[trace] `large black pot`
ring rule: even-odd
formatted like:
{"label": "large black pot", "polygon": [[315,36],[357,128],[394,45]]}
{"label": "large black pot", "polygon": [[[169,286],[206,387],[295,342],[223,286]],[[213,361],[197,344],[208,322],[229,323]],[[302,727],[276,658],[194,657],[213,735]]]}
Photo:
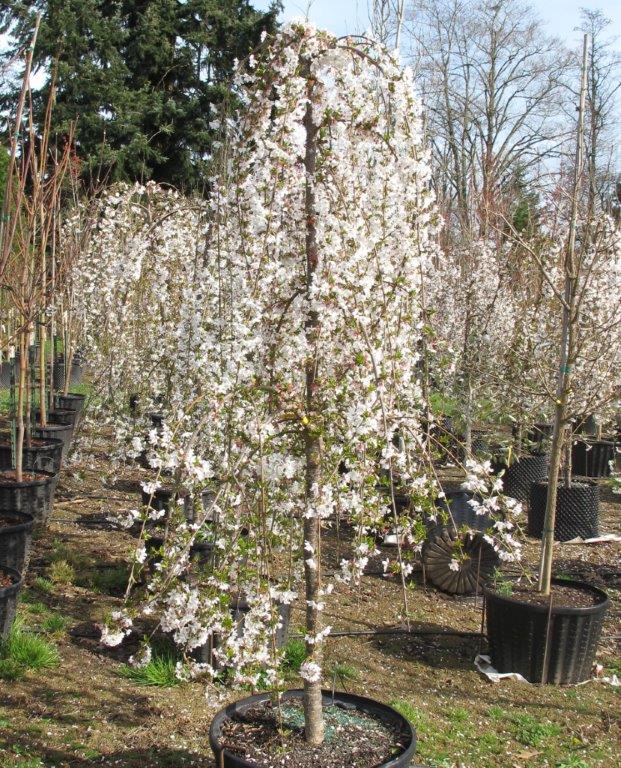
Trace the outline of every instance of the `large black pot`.
{"label": "large black pot", "polygon": [[66,394],[56,394],[55,399],[56,408],[62,410],[68,410],[75,411],[79,415],[82,413],[86,398],[85,394],[72,393],[70,392]]}
{"label": "large black pot", "polygon": [[549,466],[549,456],[545,454],[536,454],[524,456],[505,468],[504,474],[502,478],[504,494],[523,502],[530,500],[530,487],[533,482],[542,481],[547,478]]}
{"label": "large black pot", "polygon": [[530,443],[534,444],[534,453],[543,453],[553,434],[553,424],[540,422],[542,423],[535,423],[528,433],[528,439]]}
{"label": "large black pot", "polygon": [[[65,375],[66,377],[65,362],[63,356],[60,356],[55,363],[54,368],[54,384],[57,389],[62,389],[65,385]],[[83,364],[82,359],[75,355],[71,366],[70,385],[76,385],[82,383],[83,373]]]}
{"label": "large black pot", "polygon": [[[56,408],[47,411],[47,421],[51,424],[68,425],[74,428],[76,423],[78,412],[72,409],[62,409]],[[37,408],[35,412],[35,419],[39,422],[40,412]]]}
{"label": "large black pot", "polygon": [[27,568],[30,551],[31,536],[34,523],[34,519],[32,515],[22,512],[0,512],[0,519],[4,516],[9,518],[8,522],[0,520],[0,565],[12,568],[22,575]]}
{"label": "large black pot", "polygon": [[616,444],[612,441],[600,440],[587,441],[583,440],[577,440],[572,447],[572,470],[574,475],[593,478],[610,476],[611,472],[610,462],[614,461]]}
{"label": "large black pot", "polygon": [[[292,605],[280,602],[276,605],[279,616],[279,625],[274,632],[274,638],[277,650],[283,648],[288,642]],[[195,648],[192,652],[193,658],[200,663],[210,664],[215,669],[221,669],[220,664],[213,652],[220,644],[220,636],[212,635],[203,646]],[[230,609],[239,639],[243,636],[245,620],[250,608],[246,599],[241,597],[231,603]]]}
{"label": "large black pot", "polygon": [[0,587],[0,639],[5,638],[9,633],[14,621],[16,611],[18,595],[23,583],[21,575],[13,569],[0,565],[0,575],[8,576],[13,583],[5,587]]}
{"label": "large black pot", "polygon": [[[0,364],[0,389],[7,389],[11,386],[11,382],[12,370],[14,365],[12,361],[5,361]],[[17,371],[15,375],[17,376]]]}
{"label": "large black pot", "polygon": [[37,425],[32,430],[33,436],[40,438],[53,438],[62,441],[61,460],[64,461],[67,457],[73,436],[74,426],[53,423],[49,423],[44,427]]}
{"label": "large black pot", "polygon": [[[38,438],[29,446],[24,446],[22,454],[23,467],[27,470],[41,470],[55,474],[59,472],[61,467],[63,442],[55,438]],[[11,445],[7,442],[0,444],[0,470],[12,469],[12,454]]]}
{"label": "large black pot", "polygon": [[430,581],[437,588],[450,594],[471,594],[479,591],[492,574],[498,565],[499,557],[492,544],[484,538],[484,533],[491,528],[494,522],[487,513],[480,516],[469,502],[475,498],[480,501],[480,497],[476,497],[471,492],[460,492],[447,493],[445,498],[436,500],[436,504],[445,519],[427,522],[428,534],[422,548],[421,556],[425,579]]}
{"label": "large black pot", "polygon": [[[416,734],[412,725],[396,710],[372,699],[352,694],[337,692],[333,696],[331,691],[323,690],[323,707],[334,705],[341,707],[345,710],[357,710],[384,723],[389,724],[399,731],[405,747],[402,753],[372,768],[406,768],[411,765],[416,749]],[[251,696],[233,703],[216,714],[212,722],[209,733],[210,744],[215,756],[217,768],[256,768],[256,763],[252,763],[222,747],[220,737],[223,724],[228,720],[234,718],[260,703],[267,701],[272,697],[270,693]],[[303,694],[302,690],[291,690],[282,693],[282,700],[301,699]],[[276,762],[276,751],[274,755]]]}
{"label": "large black pot", "polygon": [[[570,487],[559,484],[557,491],[556,514],[554,536],[555,541],[566,541],[579,537],[585,539],[596,537],[599,533],[598,525],[599,517],[599,488],[594,482],[584,481],[574,481]],[[528,513],[528,534],[538,539],[542,538],[548,489],[548,481],[531,483],[530,501]]]}
{"label": "large black pot", "polygon": [[492,664],[500,672],[517,672],[532,683],[575,684],[590,678],[604,617],[610,601],[603,591],[584,583],[554,579],[553,584],[562,584],[591,592],[597,597],[597,604],[589,607],[573,607],[551,606],[531,604],[510,596],[500,596],[489,589],[485,590],[487,631]]}
{"label": "large black pot", "polygon": [[36,524],[43,524],[51,514],[53,507],[53,497],[57,482],[59,476],[38,470],[34,478],[26,479],[19,483],[0,475],[0,512],[23,512],[32,515]]}

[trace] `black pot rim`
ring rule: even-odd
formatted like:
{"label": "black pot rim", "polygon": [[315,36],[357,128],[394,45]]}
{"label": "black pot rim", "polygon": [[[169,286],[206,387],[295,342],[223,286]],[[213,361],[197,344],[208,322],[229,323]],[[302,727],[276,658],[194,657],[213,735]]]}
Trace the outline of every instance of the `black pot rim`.
{"label": "black pot rim", "polygon": [[13,583],[7,587],[0,587],[0,598],[4,598],[8,597],[19,590],[22,584],[23,577],[19,572],[14,569],[0,564],[0,572],[1,572],[9,576],[13,579]]}
{"label": "black pot rim", "polygon": [[[410,742],[402,753],[386,762],[373,766],[373,768],[393,768],[410,765],[416,750],[416,735],[415,730],[411,723],[394,708],[370,698],[336,691],[333,700],[354,706],[372,715],[382,710],[393,719],[401,723],[405,732],[409,732]],[[257,768],[257,764],[249,762],[221,747],[219,743],[220,730],[222,723],[241,708],[246,708],[270,699],[272,694],[268,693],[262,693],[238,700],[216,713],[211,723],[209,731],[209,742],[216,759],[222,752],[229,759],[235,760],[240,768]],[[291,689],[282,694],[282,699],[299,698],[303,695],[303,689]],[[332,691],[323,689],[322,694],[324,699],[332,700]]]}
{"label": "black pot rim", "polygon": [[69,392],[65,394],[61,392],[56,392],[54,396],[59,397],[73,399],[82,399],[82,400],[86,399],[86,395],[82,393]]}
{"label": "black pot rim", "polygon": [[[37,470],[24,470],[25,474],[43,475],[44,477],[29,481],[25,480],[20,483],[14,482],[4,483],[0,474],[0,487],[20,488],[44,485],[51,483],[58,473],[49,472],[44,470],[35,469]],[[9,472],[14,470],[5,470]]]}
{"label": "black pot rim", "polygon": [[[577,475],[572,478],[572,485],[568,487],[564,485],[563,481],[559,478],[557,485],[557,489],[563,489],[566,491],[570,491],[575,489],[583,491],[586,486],[597,489],[599,487],[595,479],[590,478],[579,475]],[[532,486],[547,487],[549,486],[549,479],[540,481],[536,481],[531,484]]]}
{"label": "black pot rim", "polygon": [[19,519],[21,518],[21,522],[4,526],[0,526],[0,536],[10,534],[17,534],[31,529],[34,524],[34,516],[28,513],[20,511],[7,511],[5,512],[1,512],[0,515],[5,514],[8,516],[12,516]]}
{"label": "black pot rim", "polygon": [[[63,424],[49,423],[43,427],[37,424],[34,428],[34,432],[41,431],[51,430],[56,432],[61,431],[66,431],[73,430],[74,426],[71,424]],[[72,413],[74,411],[68,411]]]}
{"label": "black pot rim", "polygon": [[[590,592],[599,598],[599,602],[592,606],[584,607],[557,606],[553,604],[551,614],[556,615],[588,615],[599,612],[609,607],[610,601],[608,594],[599,588],[585,582],[565,579],[553,578],[551,583],[566,586]],[[500,595],[488,586],[484,586],[483,591],[486,599],[492,598],[495,602],[531,611],[535,613],[548,614],[550,609],[548,605],[541,605],[523,601],[513,597]]]}

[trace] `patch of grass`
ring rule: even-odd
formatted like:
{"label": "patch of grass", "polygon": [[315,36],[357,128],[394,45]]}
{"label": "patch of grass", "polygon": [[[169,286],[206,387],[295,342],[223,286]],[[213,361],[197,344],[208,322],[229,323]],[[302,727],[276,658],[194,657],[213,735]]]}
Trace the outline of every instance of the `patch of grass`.
{"label": "patch of grass", "polygon": [[298,673],[300,668],[306,657],[306,650],[305,643],[299,639],[290,639],[284,647],[284,654],[282,664],[283,671],[288,674],[292,675]]}
{"label": "patch of grass", "polygon": [[425,728],[428,723],[427,715],[419,709],[413,706],[408,702],[404,700],[395,700],[390,703],[390,706],[396,710],[412,724],[416,728]]}
{"label": "patch of grass", "polygon": [[350,664],[342,662],[334,662],[329,669],[329,673],[334,680],[345,681],[355,681],[359,679],[359,672],[357,668]]}
{"label": "patch of grass", "polygon": [[126,588],[129,576],[129,567],[125,564],[120,564],[113,567],[87,570],[78,577],[75,583],[79,586],[87,588],[97,593],[117,595],[123,594]]}
{"label": "patch of grass", "polygon": [[176,669],[178,658],[170,652],[161,651],[155,652],[149,663],[141,667],[136,667],[128,665],[123,665],[118,672],[121,676],[139,685],[161,687],[171,687],[179,685],[182,681],[176,676]]}
{"label": "patch of grass", "polygon": [[588,764],[583,760],[575,755],[564,757],[563,760],[555,764],[555,768],[589,768]]}
{"label": "patch of grass", "polygon": [[53,583],[49,579],[41,577],[37,577],[34,582],[34,587],[41,592],[51,595],[54,594],[55,588]]}
{"label": "patch of grass", "polygon": [[617,675],[617,676],[621,677],[621,659],[614,659],[606,663],[606,670],[613,674]]}
{"label": "patch of grass", "polygon": [[498,720],[505,718],[507,715],[506,711],[500,707],[496,705],[491,705],[487,710],[487,714],[491,719]]}
{"label": "patch of grass", "polygon": [[27,609],[29,613],[38,616],[43,616],[48,615],[50,611],[47,605],[41,602],[34,602],[30,603],[27,603]]}
{"label": "patch of grass", "polygon": [[73,584],[75,580],[75,570],[73,566],[65,560],[59,560],[52,562],[48,569],[48,576],[50,581],[54,584],[67,586]]}
{"label": "patch of grass", "polygon": [[526,746],[535,747],[539,747],[548,739],[560,735],[561,729],[558,725],[551,723],[545,723],[527,713],[513,715],[512,720],[514,727],[515,737],[517,741]]}
{"label": "patch of grass", "polygon": [[93,566],[93,559],[89,556],[74,549],[61,540],[55,539],[52,544],[51,562],[66,561],[77,573]]}
{"label": "patch of grass", "polygon": [[463,723],[467,721],[470,717],[470,713],[464,708],[460,707],[455,708],[451,709],[447,712],[447,718],[450,722],[455,723]]}
{"label": "patch of grass", "polygon": [[3,758],[0,764],[0,768],[45,768],[44,763],[38,758],[28,758],[24,759],[16,757],[14,758]]}
{"label": "patch of grass", "polygon": [[53,614],[48,616],[42,621],[41,626],[42,630],[48,634],[57,635],[64,633],[70,621],[67,617],[60,614]]}
{"label": "patch of grass", "polygon": [[20,679],[29,670],[37,670],[56,667],[60,661],[57,648],[39,636],[25,629],[20,621],[16,620],[7,638],[0,642],[0,675],[3,679],[12,680]]}

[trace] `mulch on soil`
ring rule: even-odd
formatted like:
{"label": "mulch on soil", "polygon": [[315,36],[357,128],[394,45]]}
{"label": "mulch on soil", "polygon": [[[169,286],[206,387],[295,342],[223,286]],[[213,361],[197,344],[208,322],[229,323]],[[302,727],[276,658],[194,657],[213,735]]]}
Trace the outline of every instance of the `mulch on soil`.
{"label": "mulch on soil", "polygon": [[223,724],[220,741],[226,749],[256,764],[258,768],[315,768],[320,765],[324,768],[370,768],[386,762],[404,750],[408,746],[400,741],[401,734],[393,727],[359,711],[347,710],[338,706],[324,706],[325,729],[325,741],[321,746],[310,748],[304,739],[304,713],[300,703],[287,701],[281,705],[282,728],[279,727],[279,714],[270,701],[257,705]]}

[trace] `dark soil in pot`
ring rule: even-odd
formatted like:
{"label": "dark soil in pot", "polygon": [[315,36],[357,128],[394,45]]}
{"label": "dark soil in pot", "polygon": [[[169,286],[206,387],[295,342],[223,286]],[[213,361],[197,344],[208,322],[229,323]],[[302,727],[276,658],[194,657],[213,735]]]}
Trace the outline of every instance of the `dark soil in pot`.
{"label": "dark soil in pot", "polygon": [[11,568],[21,574],[25,572],[29,561],[31,537],[34,523],[34,519],[32,515],[22,512],[0,512],[0,564]]}
{"label": "dark soil in pot", "polygon": [[[578,537],[586,539],[598,536],[599,530],[599,489],[595,483],[574,481],[570,487],[559,484],[557,491],[556,515],[554,537],[555,541],[567,541]],[[541,540],[543,529],[548,489],[548,482],[531,483],[530,501],[528,513],[528,534]]]}
{"label": "dark soil in pot", "polygon": [[6,637],[12,627],[15,616],[18,595],[22,585],[22,577],[18,572],[11,568],[0,565],[0,639]]}
{"label": "dark soil in pot", "polygon": [[0,471],[0,512],[24,512],[33,516],[36,524],[43,524],[51,514],[53,507],[53,498],[59,475],[38,471],[31,472],[25,471],[21,482],[17,482],[15,472],[11,470]]}
{"label": "dark soil in pot", "polygon": [[285,728],[281,738],[278,728],[278,711],[273,705],[269,694],[252,696],[231,705],[216,715],[210,729],[210,742],[216,758],[216,764],[225,768],[271,768],[276,765],[288,768],[402,768],[410,765],[415,752],[416,740],[414,729],[401,715],[391,708],[367,698],[348,694],[324,691],[323,700],[326,734],[324,744],[312,748],[304,741],[302,691],[287,691],[282,695],[281,708]]}
{"label": "dark soil in pot", "polygon": [[486,610],[487,632],[492,663],[500,672],[517,672],[533,683],[574,684],[590,678],[604,618],[609,605],[608,596],[602,591],[585,583],[554,579],[550,598],[538,594],[534,588],[527,590],[513,586],[513,594],[501,595],[490,589],[486,590]]}

